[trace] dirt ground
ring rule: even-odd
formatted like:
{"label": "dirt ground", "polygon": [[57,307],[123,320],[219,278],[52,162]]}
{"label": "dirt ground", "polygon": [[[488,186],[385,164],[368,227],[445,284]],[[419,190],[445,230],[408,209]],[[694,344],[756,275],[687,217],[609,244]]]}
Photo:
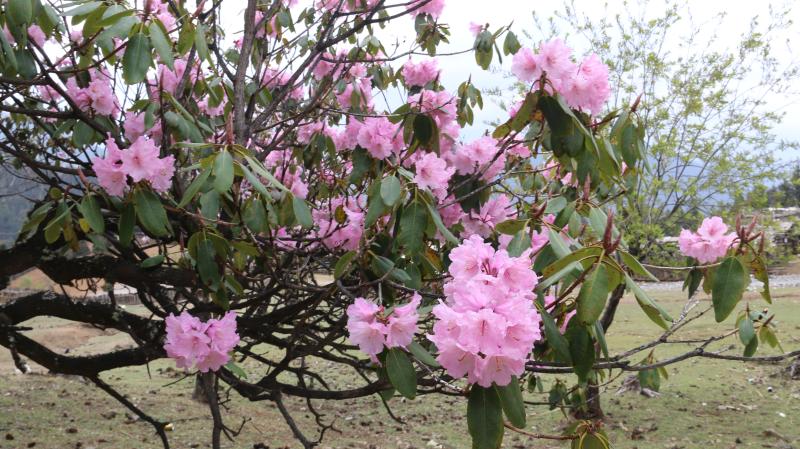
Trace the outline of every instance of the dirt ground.
{"label": "dirt ground", "polygon": [[[650,399],[634,394],[614,394],[626,375],[613,378],[604,388],[603,404],[608,416],[606,426],[616,449],[800,448],[800,382],[785,375],[786,363],[758,365],[694,359],[669,367],[670,379],[662,382],[661,396]],[[150,427],[130,414],[124,407],[80,378],[48,375],[43,368],[35,366],[33,375],[16,374],[8,352],[0,349],[0,448],[93,449],[120,448],[145,449],[161,447]],[[393,420],[377,397],[335,402],[315,402],[327,423],[334,423],[335,430],[328,432],[320,448],[397,449],[457,449],[469,447],[465,418],[466,404],[463,398],[430,395],[411,401],[396,397],[390,401],[392,411],[402,422]],[[209,417],[206,407],[190,399],[194,381],[175,369],[170,360],[159,360],[146,367],[119,369],[105,374],[103,378],[143,409],[174,426],[169,438],[175,448],[209,448]],[[251,403],[231,393],[225,420],[233,428],[241,427],[241,435],[223,445],[227,448],[299,448],[272,402]],[[26,334],[56,351],[83,354],[101,352],[133,344],[128,336],[58,319],[38,318],[25,323],[36,329]],[[613,352],[633,347],[661,333],[647,320],[631,298],[625,298],[608,341]],[[781,342],[787,351],[800,347],[800,289],[785,289],[774,292]],[[527,431],[558,435],[568,421],[559,410],[529,406]],[[362,382],[353,375],[322,361],[310,361],[336,386],[356,387]],[[537,440],[508,432],[503,448],[566,448],[569,444]],[[288,398],[286,405],[311,437],[317,429],[305,401]],[[700,337],[721,331],[712,319],[698,321],[688,326],[686,338]],[[673,313],[678,311],[685,298],[681,292],[656,292],[652,294]],[[547,401],[547,391],[557,379],[573,383],[571,376],[542,376],[544,393],[526,393],[526,399],[535,402]],[[735,338],[722,342],[716,349],[738,353],[742,351]],[[261,366],[245,362],[242,367],[255,378],[263,374]],[[687,348],[658,348],[655,355],[661,359]],[[745,298],[759,308],[767,307],[754,292]],[[776,350],[760,348],[760,355],[775,354]],[[732,321],[721,325],[730,329]]]}

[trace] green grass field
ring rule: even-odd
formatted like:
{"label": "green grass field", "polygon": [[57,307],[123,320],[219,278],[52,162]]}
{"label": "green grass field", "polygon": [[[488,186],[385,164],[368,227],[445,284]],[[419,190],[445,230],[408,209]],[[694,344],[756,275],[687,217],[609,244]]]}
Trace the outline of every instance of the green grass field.
{"label": "green grass field", "polygon": [[[608,416],[606,427],[615,448],[686,448],[800,448],[800,381],[791,381],[784,372],[787,363],[761,365],[694,359],[669,367],[670,379],[662,382],[660,397],[648,398],[632,393],[614,394],[625,374],[604,387],[603,406]],[[122,448],[141,449],[162,447],[149,426],[132,418],[123,407],[92,386],[75,379],[38,374],[25,376],[11,373],[7,352],[0,355],[0,448]],[[346,401],[314,403],[338,431],[330,431],[320,447],[336,448],[469,448],[465,416],[466,402],[463,398],[423,396],[411,401],[395,397],[391,402],[393,411],[403,422],[392,421],[377,397]],[[146,367],[116,370],[103,377],[152,415],[175,424],[170,436],[174,448],[208,448],[211,421],[205,407],[191,400],[193,382],[190,378],[168,386],[183,376],[171,369],[172,363],[165,359]],[[224,443],[228,448],[251,448],[258,442],[271,449],[299,447],[272,403],[250,403],[232,394],[227,404],[227,423],[234,428],[244,425],[236,441]],[[635,303],[626,297],[608,338],[612,354],[660,336],[659,328],[650,323]],[[126,343],[120,335],[72,332],[60,320],[38,319],[32,325],[47,328],[39,336],[49,335],[54,343],[87,352]],[[786,289],[773,292],[781,341],[785,350],[800,348],[800,289]],[[529,406],[527,431],[558,435],[566,421],[560,411]],[[688,338],[704,337],[733,327],[733,320],[716,326],[711,316],[693,322],[683,335]],[[566,448],[569,444],[537,440],[507,431],[504,448]],[[301,425],[311,437],[316,429],[303,401],[289,399],[288,404]],[[653,296],[677,316],[685,298],[678,292],[653,292]],[[331,367],[328,375],[338,385],[358,386],[361,380]],[[740,354],[741,346],[734,336],[713,347]],[[687,350],[687,346],[658,347],[655,354],[658,359]],[[767,306],[754,293],[747,293],[754,309]],[[547,401],[546,392],[526,395],[529,401]],[[557,376],[543,376],[545,392]],[[762,345],[758,355],[773,354],[777,351]],[[256,366],[244,363],[245,370],[257,375]]]}

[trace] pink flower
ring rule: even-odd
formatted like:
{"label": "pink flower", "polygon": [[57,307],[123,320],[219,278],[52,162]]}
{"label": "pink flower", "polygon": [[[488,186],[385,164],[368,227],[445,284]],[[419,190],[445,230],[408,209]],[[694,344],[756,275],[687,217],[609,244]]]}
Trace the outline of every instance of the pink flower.
{"label": "pink flower", "polygon": [[177,318],[171,313],[165,320],[167,336],[165,342],[164,348],[168,356],[176,360],[176,363],[179,368],[189,369],[199,360],[205,358],[210,351],[209,344],[211,340],[205,332],[208,326],[197,318],[184,311]]}
{"label": "pink flower", "polygon": [[43,47],[47,39],[45,34],[41,28],[35,24],[28,27],[27,31],[29,36],[34,43],[39,47]]}
{"label": "pink flower", "polygon": [[356,298],[353,304],[348,307],[346,312],[348,317],[347,326],[350,340],[354,343],[364,352],[373,357],[382,351],[386,340],[385,336],[387,331],[385,325],[377,321],[377,316],[382,308],[364,298]]}
{"label": "pink flower", "polygon": [[680,233],[678,241],[680,250],[684,255],[695,258],[701,263],[711,263],[724,256],[737,237],[735,233],[727,233],[728,228],[720,217],[716,216],[704,219],[696,234],[684,228]]}
{"label": "pink flower", "polygon": [[99,78],[91,81],[86,89],[84,90],[90,101],[91,107],[98,113],[104,115],[116,115],[119,111],[119,106],[108,79]]}
{"label": "pink flower", "polygon": [[416,63],[415,63],[410,60],[403,65],[402,72],[407,86],[423,86],[439,77],[439,71],[437,59],[429,58]]}
{"label": "pink flower", "polygon": [[209,103],[209,99],[203,99],[197,103],[198,109],[202,112],[211,117],[215,117],[223,115],[226,103],[223,99],[217,106],[211,106]]}
{"label": "pink flower", "polygon": [[212,341],[210,345],[212,349],[226,354],[234,348],[239,343],[240,338],[237,332],[236,315],[234,311],[229,311],[220,319],[212,319],[208,321],[208,326],[206,333]]}
{"label": "pink flower", "polygon": [[610,89],[608,81],[608,68],[599,58],[596,54],[592,54],[584,60],[572,78],[566,79],[563,84],[562,93],[566,101],[572,108],[585,110],[594,114],[598,114],[602,109],[610,94]]}
{"label": "pink flower", "polygon": [[478,35],[483,31],[484,25],[473,22],[469,22],[469,30],[472,35],[477,38]]}
{"label": "pink flower", "polygon": [[348,318],[347,325],[350,340],[374,360],[376,355],[380,353],[384,347],[391,348],[398,347],[403,348],[408,346],[412,341],[418,329],[417,323],[419,318],[417,311],[421,301],[421,296],[415,292],[411,300],[405,305],[395,307],[388,316],[383,316],[383,308],[363,298],[358,298],[347,308],[346,313]]}
{"label": "pink flower", "polygon": [[473,211],[463,218],[462,222],[464,226],[464,235],[469,236],[476,234],[487,238],[492,232],[495,226],[500,223],[516,216],[514,208],[510,206],[510,201],[507,196],[502,195],[493,197],[482,206],[477,214]]}
{"label": "pink flower", "polygon": [[45,85],[37,85],[37,89],[39,93],[42,100],[48,102],[58,101],[62,98],[60,94],[53,88],[49,86]]}
{"label": "pink flower", "polygon": [[416,170],[414,181],[420,188],[428,188],[440,199],[444,199],[447,195],[447,188],[448,182],[455,170],[454,168],[447,168],[447,163],[434,153],[425,153],[424,156],[420,157],[415,164]]}
{"label": "pink flower", "polygon": [[459,174],[472,174],[479,170],[483,170],[483,174],[482,179],[489,180],[496,176],[502,169],[506,161],[505,154],[501,152],[497,144],[497,140],[489,136],[484,136],[468,144],[457,147],[455,152],[450,154],[449,158]]}
{"label": "pink flower", "polygon": [[385,159],[400,151],[403,146],[402,133],[398,126],[392,123],[386,117],[369,117],[364,122],[360,129],[357,137],[357,141],[360,146],[364,148],[376,159]]}
{"label": "pink flower", "polygon": [[512,57],[512,65],[511,72],[521,81],[527,83],[538,79],[543,73],[536,56],[532,50],[528,48],[522,48]]}
{"label": "pink flower", "polygon": [[127,175],[131,176],[134,182],[150,178],[155,175],[160,168],[157,163],[159,155],[159,150],[151,140],[145,137],[139,137],[128,149],[122,152],[122,156],[123,168]]}
{"label": "pink flower", "polygon": [[440,130],[445,128],[456,119],[456,107],[458,100],[448,92],[444,91],[434,91],[425,89],[419,93],[409,96],[408,103],[414,110],[431,116],[436,123]]}
{"label": "pink flower", "polygon": [[124,129],[125,137],[131,142],[133,142],[145,134],[145,113],[136,113],[132,111],[127,111],[125,114]]}
{"label": "pink flower", "polygon": [[216,371],[230,360],[229,352],[239,343],[240,339],[237,333],[236,316],[234,312],[228,312],[222,319],[212,319],[205,323],[185,311],[176,317],[171,313],[165,320],[167,334],[164,346],[168,356],[176,360],[176,365],[180,368],[189,369],[194,365],[200,372]]}
{"label": "pink flower", "polygon": [[[312,211],[312,217],[319,230],[316,233],[316,237],[321,239],[322,244],[331,249],[358,250],[364,230],[365,208],[364,202],[354,198],[337,197],[321,205]],[[336,210],[341,207],[346,217],[344,223],[338,223],[335,217]]]}
{"label": "pink flower", "polygon": [[150,84],[157,88],[151,94],[153,98],[158,98],[158,88],[162,89],[167,92],[173,95],[175,94],[178,86],[183,77],[186,70],[189,69],[190,71],[188,79],[190,85],[194,84],[197,80],[198,74],[197,66],[190,68],[187,67],[187,61],[183,59],[175,59],[173,66],[174,70],[169,69],[165,64],[158,64],[157,81],[150,80]]}
{"label": "pink flower", "polygon": [[419,317],[417,310],[421,301],[421,296],[415,292],[410,302],[405,305],[395,307],[390,315],[388,319],[386,339],[386,345],[388,348],[399,347],[403,348],[408,346],[412,341],[414,336],[418,330],[417,324]]}
{"label": "pink flower", "polygon": [[149,179],[154,190],[161,192],[167,191],[171,186],[175,168],[174,164],[175,160],[171,154],[163,158],[157,159],[154,162],[154,170],[150,175]]}
{"label": "pink flower", "polygon": [[69,31],[69,39],[72,43],[77,44],[79,44],[83,39],[83,37],[82,30],[78,29],[73,29]]}
{"label": "pink flower", "polygon": [[451,278],[444,286],[446,301],[434,307],[432,313],[436,318],[432,333],[428,337],[440,349],[437,359],[452,377],[458,378],[466,376],[468,381],[486,387],[496,384],[501,386],[509,383],[512,375],[521,375],[535,341],[541,339],[540,316],[533,306],[533,291],[538,279],[531,267],[530,257],[510,257],[505,250],[496,251],[478,236],[472,236],[450,253],[451,264],[449,270]]}
{"label": "pink flower", "polygon": [[572,49],[567,46],[561,39],[556,39],[540,44],[537,60],[542,71],[546,72],[547,76],[554,84],[557,90],[559,89],[563,79],[572,76],[575,72],[576,68],[571,59]]}
{"label": "pink flower", "polygon": [[117,196],[122,196],[127,185],[127,181],[126,174],[122,167],[122,153],[117,146],[113,139],[109,138],[106,142],[106,154],[105,158],[94,157],[91,159],[92,163],[92,168],[98,180],[98,182],[109,194]]}
{"label": "pink flower", "polygon": [[75,79],[76,78],[69,78],[66,83],[66,91],[68,96],[75,104],[79,109],[84,110],[88,110],[91,100],[87,94],[83,89],[79,87]]}
{"label": "pink flower", "polygon": [[360,108],[365,109],[371,109],[372,103],[372,85],[369,78],[355,79],[351,82],[345,85],[344,90],[335,94],[340,106],[344,109]]}
{"label": "pink flower", "polygon": [[416,16],[425,13],[431,15],[435,19],[439,18],[444,8],[445,4],[445,0],[430,0],[422,6],[417,6],[427,0],[419,0],[415,2],[411,2],[407,7],[411,16]]}

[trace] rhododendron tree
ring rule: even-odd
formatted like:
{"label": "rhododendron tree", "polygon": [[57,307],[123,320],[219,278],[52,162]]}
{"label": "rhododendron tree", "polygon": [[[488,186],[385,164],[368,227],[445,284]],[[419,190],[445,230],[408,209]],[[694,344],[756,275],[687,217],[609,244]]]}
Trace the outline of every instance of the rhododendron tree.
{"label": "rhododendron tree", "polygon": [[[395,393],[412,399],[420,392],[465,396],[464,423],[476,448],[498,448],[506,431],[528,435],[522,385],[536,386],[549,373],[575,373],[575,387],[549,394],[551,407],[586,407],[586,388],[611,371],[634,371],[658,377],[665,366],[694,356],[752,360],[759,340],[777,345],[774,320],[739,303],[751,273],[764,282],[764,299],[770,300],[761,234],[755,225],[736,224],[732,235],[717,217],[681,237],[681,248],[689,257],[686,311],[674,319],[636,284],[653,275],[626,251],[624,224],[617,223],[612,205],[631,179],[644,175],[647,155],[636,104],[607,111],[608,69],[595,55],[576,55],[564,40],[551,40],[523,49],[508,26],[473,25],[476,71],[495,65],[509,69],[527,87],[511,113],[486,130],[475,121],[475,109],[483,105],[480,89],[465,72],[460,86],[444,85],[437,47],[448,40],[449,27],[439,21],[446,4],[438,0],[359,0],[196,2],[147,0],[143,2],[11,0],[2,3],[0,46],[0,150],[4,165],[47,186],[47,194],[37,200],[13,246],[0,251],[2,281],[35,266],[58,283],[108,289],[111,302],[80,301],[55,293],[35,293],[0,305],[0,340],[21,367],[26,357],[56,373],[85,376],[151,425],[167,448],[169,423],[156,419],[99,377],[105,371],[168,357],[189,374],[199,372],[212,415],[211,443],[220,448],[222,435],[234,438],[220,407],[218,388],[227,387],[251,401],[273,401],[304,448],[319,444],[329,418],[317,411],[316,402],[379,395],[390,407]],[[27,336],[20,323],[44,314],[129,333],[136,346],[93,355],[58,354]],[[707,351],[703,344],[683,356],[657,361],[654,354],[691,320],[713,309],[718,322],[737,310],[744,357]],[[627,289],[664,335],[631,349],[607,347],[608,316]],[[557,438],[575,447],[592,448],[608,442],[600,423],[579,419]],[[282,402],[285,395],[303,397],[321,425],[318,439],[309,437]],[[115,284],[132,286],[148,315],[129,313],[114,302]],[[384,46],[382,26],[393,21],[414,39],[409,49]],[[347,369],[352,376],[345,385],[324,381],[331,365]],[[222,23],[222,8],[242,6],[237,27]],[[712,294],[713,307],[695,313],[699,286]],[[325,368],[303,362],[307,359],[326,361]],[[254,353],[255,345],[267,345],[271,351]]]}

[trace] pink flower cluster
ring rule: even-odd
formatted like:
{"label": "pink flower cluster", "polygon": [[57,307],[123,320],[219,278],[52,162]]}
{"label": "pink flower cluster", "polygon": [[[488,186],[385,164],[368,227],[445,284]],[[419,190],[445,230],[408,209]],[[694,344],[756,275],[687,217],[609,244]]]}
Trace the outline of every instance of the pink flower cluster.
{"label": "pink flower cluster", "polygon": [[[418,0],[409,2],[407,9],[413,17],[424,13],[428,14],[435,19],[439,18],[444,8],[445,4],[444,0]],[[424,3],[422,6],[418,6],[422,3]]]}
{"label": "pink flower cluster", "polygon": [[[336,197],[312,211],[312,216],[318,228],[317,236],[326,247],[330,249],[356,250],[359,246],[364,231],[365,209],[365,202],[355,198]],[[346,217],[344,223],[338,223],[335,217],[337,208],[342,208]]]}
{"label": "pink flower cluster", "polygon": [[75,78],[68,79],[66,83],[66,92],[79,109],[86,111],[91,110],[98,114],[116,116],[120,110],[118,102],[111,86],[111,78],[107,73],[97,70],[90,70],[91,80],[86,88],[79,87]]}
{"label": "pink flower cluster", "polygon": [[284,150],[280,151],[273,151],[268,154],[264,161],[267,168],[273,169],[273,173],[279,181],[291,191],[294,196],[304,199],[307,197],[309,191],[308,186],[302,179],[303,168],[296,165],[289,150]]}
{"label": "pink flower cluster", "polygon": [[106,154],[104,158],[95,157],[91,159],[93,169],[101,186],[111,195],[122,196],[127,185],[128,175],[135,183],[146,179],[156,191],[163,192],[169,189],[175,169],[174,165],[175,161],[174,156],[159,157],[159,150],[150,138],[139,136],[128,149],[120,150],[112,138],[106,141]]}
{"label": "pink flower cluster", "polygon": [[437,60],[432,58],[428,58],[417,63],[415,63],[410,60],[403,64],[402,73],[407,86],[424,86],[428,83],[438,78],[439,74],[439,70]]}
{"label": "pink flower cluster", "polygon": [[429,339],[435,343],[439,352],[437,359],[450,375],[457,379],[466,375],[469,382],[488,387],[494,383],[501,386],[509,384],[512,376],[521,375],[535,341],[541,339],[540,325],[541,319],[533,304],[534,296],[533,290],[539,281],[531,266],[531,260],[527,254],[511,258],[505,250],[495,250],[479,236],[472,236],[450,252],[451,264],[449,270],[452,279],[444,285],[445,301],[434,307],[432,313],[437,319]]}
{"label": "pink flower cluster", "polygon": [[414,179],[414,181],[419,188],[427,188],[440,200],[447,197],[447,190],[448,182],[455,170],[454,168],[448,168],[445,160],[439,157],[434,153],[430,152],[425,154],[418,158],[415,164],[416,173]]}
{"label": "pink flower cluster", "polygon": [[412,341],[415,334],[418,330],[417,322],[419,318],[417,311],[421,301],[421,296],[416,292],[407,304],[395,307],[389,314],[384,314],[384,308],[363,298],[356,298],[353,304],[348,307],[346,312],[348,317],[347,326],[350,340],[375,361],[377,356],[384,348],[407,347]]}
{"label": "pink flower cluster", "polygon": [[232,311],[227,313],[220,319],[214,319],[204,322],[185,311],[176,317],[171,313],[165,320],[167,333],[164,348],[169,357],[175,359],[178,368],[190,369],[193,365],[201,372],[216,371],[230,360],[230,351],[239,343],[240,339],[237,333],[236,314]]}
{"label": "pink flower cluster", "polygon": [[374,158],[383,160],[389,157],[393,154],[397,154],[404,146],[402,132],[398,125],[391,123],[386,117],[368,117],[363,123],[358,132],[357,139],[358,144],[369,152]]}
{"label": "pink flower cluster", "polygon": [[701,263],[711,263],[724,256],[733,242],[737,237],[735,233],[727,233],[728,227],[719,216],[713,216],[715,217],[705,218],[696,233],[683,229],[680,234],[678,241],[680,250],[684,255],[695,258]]}
{"label": "pink flower cluster", "polygon": [[608,68],[602,62],[596,54],[591,54],[577,66],[572,60],[572,49],[567,46],[559,39],[541,43],[537,54],[530,48],[522,48],[514,56],[512,62],[512,71],[520,81],[529,83],[537,80],[544,74],[555,90],[563,95],[570,107],[598,114],[611,93],[608,81]]}

